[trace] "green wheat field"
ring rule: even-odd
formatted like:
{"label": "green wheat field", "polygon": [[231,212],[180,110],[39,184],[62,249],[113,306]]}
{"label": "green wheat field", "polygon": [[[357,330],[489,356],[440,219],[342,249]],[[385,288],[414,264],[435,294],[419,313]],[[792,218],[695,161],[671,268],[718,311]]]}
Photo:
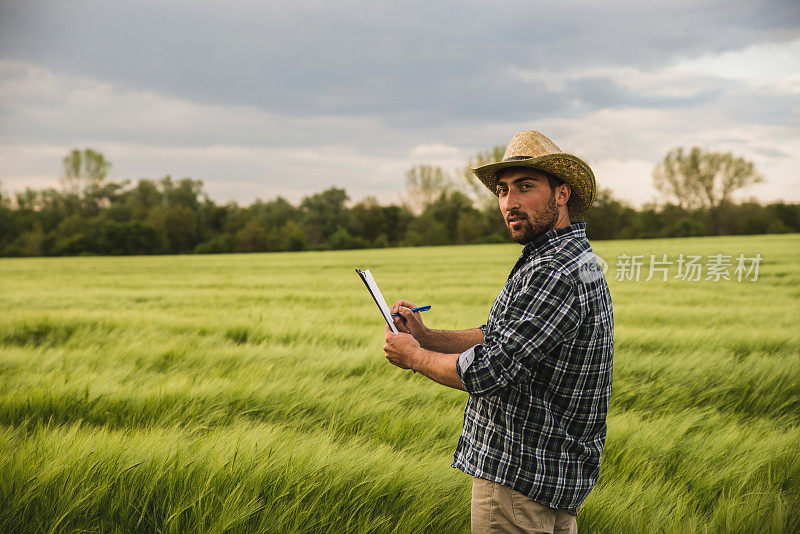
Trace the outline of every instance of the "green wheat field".
{"label": "green wheat field", "polygon": [[[521,248],[515,244],[269,254],[0,259],[0,532],[311,532],[468,532],[471,479],[449,465],[461,426],[466,395],[387,364],[382,352],[384,322],[353,268],[371,268],[388,301],[404,298],[434,307],[423,318],[433,328],[463,329],[481,325]],[[800,235],[784,235],[594,242],[595,251],[609,263],[608,278],[615,310],[615,361],[613,394],[600,480],[578,516],[580,532],[800,532]],[[673,263],[665,283],[659,275],[646,282],[650,255],[674,261],[681,255],[731,255],[730,280],[681,280]],[[641,280],[614,280],[619,256],[643,255]],[[735,279],[735,257],[762,255],[757,281]]]}

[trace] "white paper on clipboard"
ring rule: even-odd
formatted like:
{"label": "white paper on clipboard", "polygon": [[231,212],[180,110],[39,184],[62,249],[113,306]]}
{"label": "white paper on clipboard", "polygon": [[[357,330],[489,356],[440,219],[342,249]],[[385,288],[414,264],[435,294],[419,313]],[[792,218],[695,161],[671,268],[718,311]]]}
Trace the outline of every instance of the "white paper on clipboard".
{"label": "white paper on clipboard", "polygon": [[382,314],[386,322],[392,331],[396,334],[399,332],[393,322],[389,308],[369,269],[363,270],[356,268],[356,271],[366,286]]}

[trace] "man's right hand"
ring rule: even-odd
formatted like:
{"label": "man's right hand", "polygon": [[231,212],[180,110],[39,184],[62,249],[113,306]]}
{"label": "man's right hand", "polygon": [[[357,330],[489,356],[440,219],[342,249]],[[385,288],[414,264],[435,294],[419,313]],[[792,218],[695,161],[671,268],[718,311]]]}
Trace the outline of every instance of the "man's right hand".
{"label": "man's right hand", "polygon": [[419,312],[413,313],[411,309],[417,306],[411,302],[403,300],[399,300],[391,306],[391,313],[399,313],[400,317],[393,317],[394,323],[399,331],[410,334],[418,341],[422,342],[427,334],[429,330],[423,323]]}

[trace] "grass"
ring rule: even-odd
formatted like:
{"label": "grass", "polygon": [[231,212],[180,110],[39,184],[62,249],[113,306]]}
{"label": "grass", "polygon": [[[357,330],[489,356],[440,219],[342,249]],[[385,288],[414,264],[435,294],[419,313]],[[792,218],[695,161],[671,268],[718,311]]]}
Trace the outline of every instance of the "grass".
{"label": "grass", "polygon": [[[449,466],[462,421],[465,395],[389,366],[382,357],[382,319],[352,268],[371,267],[386,297],[434,305],[425,320],[435,328],[469,328],[484,323],[489,309],[520,249],[513,244],[424,248],[241,255],[0,259],[0,532],[468,532],[470,479]],[[608,277],[614,302],[616,330],[614,388],[600,481],[578,516],[581,532],[800,532],[800,266],[800,235],[595,242],[594,249],[612,265]],[[666,255],[673,260],[681,254],[763,255],[757,282],[656,280],[635,282],[613,279],[617,255]]]}

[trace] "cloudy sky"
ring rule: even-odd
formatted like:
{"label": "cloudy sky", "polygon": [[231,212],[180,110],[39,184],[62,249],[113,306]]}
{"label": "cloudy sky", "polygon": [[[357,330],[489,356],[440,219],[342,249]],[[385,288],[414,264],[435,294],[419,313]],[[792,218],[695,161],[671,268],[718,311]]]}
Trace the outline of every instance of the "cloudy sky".
{"label": "cloudy sky", "polygon": [[800,200],[800,3],[794,1],[505,1],[250,1],[0,0],[0,182],[6,192],[57,185],[63,156],[74,147],[98,148],[113,164],[113,179],[157,178],[166,175],[201,179],[214,200],[248,202],[282,195],[293,201],[333,185],[345,187],[354,200],[371,194],[383,201],[397,201],[408,167],[422,162],[456,170],[476,151],[506,143],[516,130],[540,129],[564,149],[585,159],[594,168],[598,183],[637,205],[658,198],[651,180],[653,166],[673,147],[698,145],[743,156],[753,161],[767,181],[746,191],[747,198]]}

